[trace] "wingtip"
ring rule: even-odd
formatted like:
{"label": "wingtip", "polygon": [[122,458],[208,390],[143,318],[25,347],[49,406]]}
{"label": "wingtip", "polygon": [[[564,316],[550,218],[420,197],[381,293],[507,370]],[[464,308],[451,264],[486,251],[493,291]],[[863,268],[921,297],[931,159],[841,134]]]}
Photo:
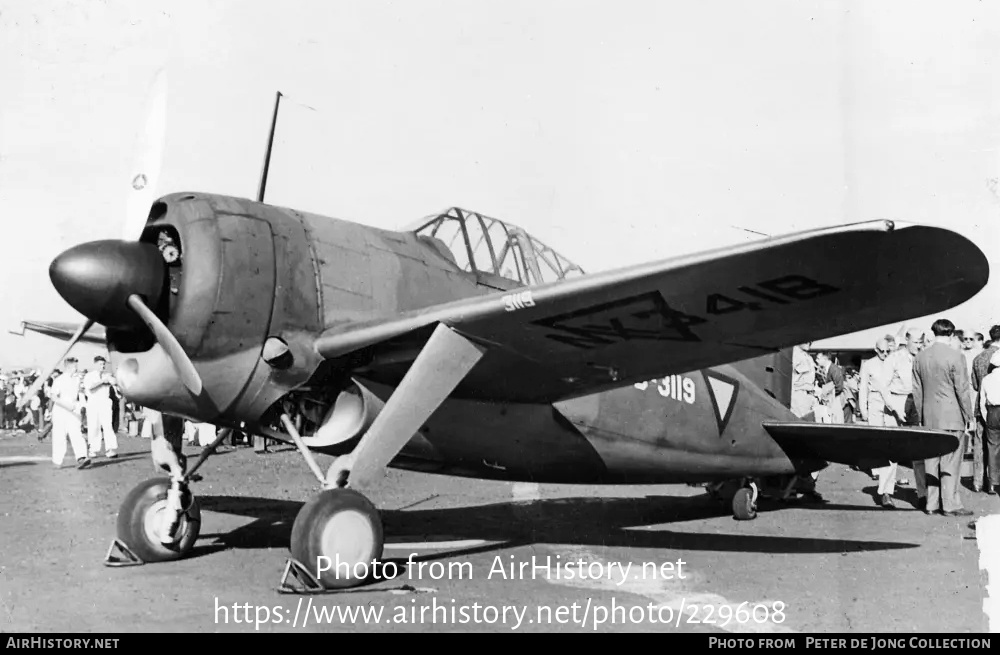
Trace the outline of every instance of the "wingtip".
{"label": "wingtip", "polygon": [[[990,266],[989,259],[981,247],[966,235],[949,228],[912,222],[892,221],[895,225],[894,232],[912,238],[911,243],[923,250],[926,243],[944,262],[949,262],[950,270],[947,279],[950,285],[963,284],[969,293],[961,302],[970,300],[986,287],[990,278]],[[938,265],[942,262],[926,261],[928,266]]]}

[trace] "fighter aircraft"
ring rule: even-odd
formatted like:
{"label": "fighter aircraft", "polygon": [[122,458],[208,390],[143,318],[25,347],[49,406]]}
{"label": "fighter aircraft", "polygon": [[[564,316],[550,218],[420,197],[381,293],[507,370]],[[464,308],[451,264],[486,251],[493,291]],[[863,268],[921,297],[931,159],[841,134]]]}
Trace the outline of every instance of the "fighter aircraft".
{"label": "fighter aircraft", "polygon": [[[950,309],[976,294],[988,282],[988,260],[971,241],[947,229],[883,220],[820,229],[588,275],[581,268],[516,225],[457,207],[426,217],[407,230],[393,231],[236,197],[184,191],[142,200],[139,214],[127,217],[127,238],[83,243],[60,254],[50,265],[50,279],[61,296],[88,320],[74,331],[68,347],[101,325],[112,369],[126,398],[170,417],[182,417],[295,443],[322,488],[298,513],[291,532],[290,551],[327,589],[351,587],[367,581],[354,566],[381,558],[384,538],[379,511],[361,492],[390,466],[473,478],[588,484],[713,483],[740,519],[754,518],[760,481],[776,476],[795,480],[834,462],[911,461],[951,452],[958,441],[947,433],[924,429],[814,424],[797,420],[789,410],[789,346]],[[178,463],[179,443],[155,435],[152,455],[171,475],[146,481],[127,494],[118,517],[118,538],[146,562],[175,560],[188,554],[200,532],[200,511],[191,487],[194,469]],[[349,565],[321,571],[319,557]],[[314,452],[334,456],[324,474]],[[134,187],[148,193],[145,172]]]}

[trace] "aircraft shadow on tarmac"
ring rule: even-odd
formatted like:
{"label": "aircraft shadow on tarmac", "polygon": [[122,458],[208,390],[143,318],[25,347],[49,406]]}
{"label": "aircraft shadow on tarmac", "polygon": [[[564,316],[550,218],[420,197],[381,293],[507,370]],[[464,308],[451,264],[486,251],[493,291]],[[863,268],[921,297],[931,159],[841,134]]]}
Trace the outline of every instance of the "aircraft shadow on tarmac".
{"label": "aircraft shadow on tarmac", "polygon": [[[434,554],[430,559],[498,550],[532,544],[556,544],[611,547],[657,548],[690,551],[783,553],[836,553],[914,548],[919,544],[881,541],[759,535],[734,533],[730,534],[676,532],[660,528],[662,524],[727,516],[728,508],[706,496],[687,498],[648,496],[643,498],[564,498],[435,509],[389,510],[383,512],[385,543],[390,546],[393,542],[475,540],[495,543]],[[293,519],[303,503],[293,501],[229,496],[200,496],[201,510],[254,517],[255,521],[227,533],[201,535],[201,539],[215,538],[217,546],[194,549],[193,557],[223,548],[288,548]],[[810,505],[809,509],[885,512],[882,508],[824,504]],[[765,510],[772,504],[765,500],[760,507]],[[640,529],[645,526],[658,526],[654,529]]]}
{"label": "aircraft shadow on tarmac", "polygon": [[[87,468],[94,469],[130,461],[143,460],[149,460],[150,456],[149,452],[135,452],[126,454],[120,454],[116,457],[112,459],[102,458],[93,458],[91,465]],[[193,463],[198,458],[199,452],[192,453],[184,453],[189,463]],[[234,451],[231,450],[221,450],[211,455],[213,459],[217,457],[224,456]],[[150,462],[151,467],[153,462]]]}
{"label": "aircraft shadow on tarmac", "polygon": [[[917,506],[919,498],[915,489],[909,488],[900,489],[898,487],[892,497],[896,504],[896,510],[916,511],[920,511]],[[879,497],[876,486],[862,488],[862,491],[872,497],[872,504],[876,504]],[[971,478],[967,477],[962,479],[962,488],[968,493],[979,493],[974,490]]]}

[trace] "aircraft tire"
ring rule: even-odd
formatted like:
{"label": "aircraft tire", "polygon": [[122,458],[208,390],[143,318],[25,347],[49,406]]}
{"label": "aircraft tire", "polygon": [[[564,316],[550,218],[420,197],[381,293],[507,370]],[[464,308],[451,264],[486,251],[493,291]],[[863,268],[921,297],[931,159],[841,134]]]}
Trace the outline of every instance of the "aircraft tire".
{"label": "aircraft tire", "polygon": [[375,571],[375,564],[383,555],[383,524],[377,508],[363,495],[351,489],[328,489],[319,493],[302,507],[293,523],[290,541],[291,554],[327,589],[337,589],[358,586],[371,579]]}
{"label": "aircraft tire", "polygon": [[756,518],[757,513],[755,504],[753,502],[753,491],[748,488],[742,488],[737,490],[733,498],[732,505],[733,513],[735,520],[751,520]]}
{"label": "aircraft tire", "polygon": [[159,477],[149,479],[134,487],[126,496],[121,505],[117,519],[117,537],[144,562],[149,563],[181,559],[190,552],[199,535],[201,523],[200,508],[196,498],[188,491],[181,500],[186,509],[177,528],[175,541],[171,544],[162,544],[159,537],[159,529],[162,519],[161,513],[167,509],[167,496],[170,485],[169,479]]}

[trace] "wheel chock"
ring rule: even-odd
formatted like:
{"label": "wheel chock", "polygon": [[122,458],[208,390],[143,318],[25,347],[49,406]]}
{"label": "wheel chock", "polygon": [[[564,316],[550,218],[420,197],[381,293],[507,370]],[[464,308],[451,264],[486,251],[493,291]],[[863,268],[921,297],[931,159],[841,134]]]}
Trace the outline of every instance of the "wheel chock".
{"label": "wheel chock", "polygon": [[316,594],[328,591],[323,586],[309,571],[303,564],[293,558],[289,558],[286,563],[279,587],[277,592],[287,594]]}
{"label": "wheel chock", "polygon": [[[114,539],[111,544],[104,561],[105,565],[111,567],[123,567],[143,565],[145,562],[140,558],[119,539]],[[116,554],[116,548],[119,553]]]}

